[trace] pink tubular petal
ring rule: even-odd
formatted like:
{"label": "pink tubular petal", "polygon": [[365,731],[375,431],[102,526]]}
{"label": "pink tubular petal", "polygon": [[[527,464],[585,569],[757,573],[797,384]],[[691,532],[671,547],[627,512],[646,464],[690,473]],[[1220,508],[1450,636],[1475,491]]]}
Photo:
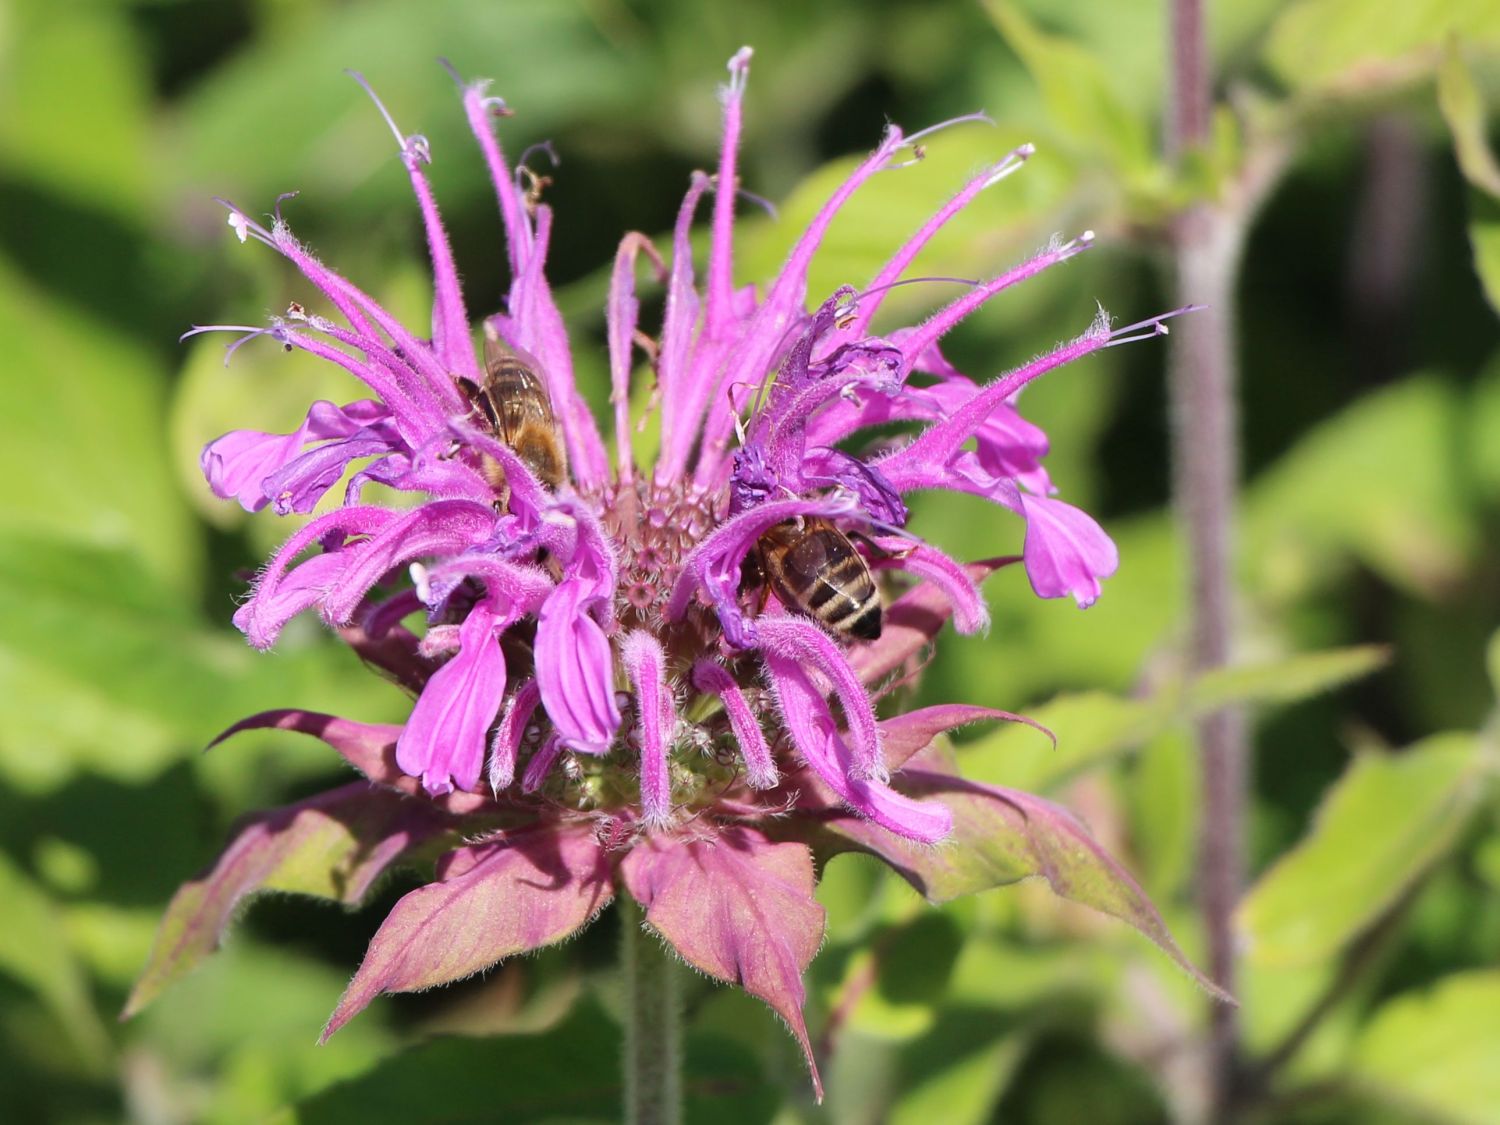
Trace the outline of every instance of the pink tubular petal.
{"label": "pink tubular petal", "polygon": [[660,827],[669,820],[671,812],[671,781],[669,765],[669,753],[676,720],[675,708],[666,681],[665,656],[659,643],[647,632],[635,631],[625,637],[621,645],[621,661],[636,692],[635,710],[641,744],[640,771],[640,796],[643,822],[649,827]]}
{"label": "pink tubular petal", "polygon": [[564,579],[540,608],[535,646],[536,677],[543,707],[567,746],[583,753],[605,754],[622,720],[615,699],[611,645],[604,632],[585,607],[596,599],[590,585],[579,578]]}
{"label": "pink tubular petal", "polygon": [[381,993],[417,991],[468,977],[509,956],[559,942],[583,927],[608,903],[613,893],[609,864],[589,827],[549,825],[507,832],[503,837],[449,853],[439,865],[438,880],[411,892],[398,901],[373,938],[364,959],[322,1034],[325,1041]]}
{"label": "pink tubular petal", "polygon": [[1115,545],[1094,520],[1082,511],[1059,500],[1022,494],[1020,502],[1028,524],[1022,554],[1033,590],[1041,597],[1073,596],[1081,609],[1094,603],[1101,591],[1099,579],[1112,575],[1118,567],[1119,555]]}
{"label": "pink tubular petal", "polygon": [[496,616],[482,602],[471,609],[460,630],[460,652],[441,667],[426,684],[397,743],[396,761],[408,775],[420,777],[426,791],[436,797],[457,788],[468,792],[477,785],[489,730],[504,693],[506,672],[503,654],[495,638]]}
{"label": "pink tubular petal", "polygon": [[517,691],[507,704],[501,721],[491,742],[488,781],[493,792],[497,793],[513,784],[520,745],[532,716],[540,701],[540,693],[535,680],[527,680]]}
{"label": "pink tubular petal", "polygon": [[506,245],[512,277],[519,277],[531,253],[532,233],[523,202],[492,125],[492,110],[500,100],[485,96],[490,82],[481,80],[464,87],[463,101],[469,125],[485,159],[499,206],[506,235]]}
{"label": "pink tubular petal", "polygon": [[491,507],[469,500],[434,500],[403,514],[365,543],[348,548],[350,560],[335,586],[329,589],[323,603],[323,617],[332,625],[349,621],[369,590],[392,569],[426,556],[456,554],[484,542],[495,529],[496,515]]}
{"label": "pink tubular petal", "polygon": [[[699,298],[694,286],[691,227],[700,200],[709,183],[708,177],[697,171],[681,205],[674,230],[671,268],[668,281],[657,370],[661,397],[661,453],[658,480],[667,480],[662,474],[669,463],[686,463],[696,437],[694,425],[679,425],[678,416],[687,386],[701,357],[692,355],[693,335],[699,316]],[[707,341],[698,348],[701,353]]]}
{"label": "pink tubular petal", "polygon": [[200,467],[214,495],[222,499],[234,499],[248,512],[258,511],[270,501],[262,482],[298,455],[307,438],[305,426],[287,435],[246,430],[231,431],[205,445],[200,456]]}
{"label": "pink tubular petal", "polygon": [[626,483],[632,479],[634,466],[629,415],[633,339],[638,322],[639,302],[635,293],[635,265],[642,252],[656,268],[659,278],[663,278],[665,266],[651,241],[644,235],[632,232],[622,240],[616,256],[606,314],[611,374],[611,401],[614,413],[617,467],[619,480]]}
{"label": "pink tubular petal", "polygon": [[1045,373],[1109,345],[1108,319],[1101,314],[1085,333],[985,385],[947,418],[930,427],[908,445],[878,462],[877,466],[895,488],[904,492],[917,487],[924,471],[941,471],[949,460],[980,427],[995,409],[1028,383]]}
{"label": "pink tubular petal", "polygon": [[822,941],[826,914],[814,897],[814,871],[811,852],[800,843],[773,843],[755,829],[729,826],[714,839],[683,839],[662,835],[648,836],[626,855],[619,868],[631,895],[646,908],[646,920],[687,962],[708,975],[739,986],[767,1003],[787,1024],[804,1050],[819,1100],[823,1092],[802,1013],[806,995],[802,975]]}
{"label": "pink tubular petal", "polygon": [[1093,244],[1093,232],[1086,232],[1083,236],[1070,242],[1049,247],[1033,257],[958,298],[906,336],[901,346],[910,361],[914,361],[956,325],[997,294],[1083,252]]}
{"label": "pink tubular petal", "polygon": [[846,806],[862,817],[899,836],[930,844],[945,838],[953,828],[951,814],[937,802],[917,802],[878,782],[852,778],[853,754],[839,730],[819,690],[798,661],[765,652],[764,657],[786,727],[805,762]]}
{"label": "pink tubular petal", "polygon": [[721,699],[746,766],[748,782],[754,789],[774,789],[779,779],[775,763],[760,724],[735,681],[723,667],[709,660],[701,660],[693,667],[692,684],[699,691],[716,695]]}
{"label": "pink tubular petal", "polygon": [[[744,345],[733,353],[721,370],[690,388],[689,406],[681,415],[686,424],[695,425],[703,418],[703,438],[694,480],[705,488],[719,477],[723,449],[733,428],[735,413],[727,396],[729,389],[740,383],[759,384],[769,371],[786,335],[803,313],[807,275],[811,260],[838,211],[859,188],[886,165],[904,142],[901,130],[890,126],[880,146],[858,167],[825,204],[802,234],[743,334]],[[673,464],[666,467],[670,474],[680,473],[686,466]],[[704,410],[712,402],[713,407],[704,418]]]}
{"label": "pink tubular petal", "polygon": [[544,785],[548,775],[565,749],[560,736],[553,733],[535,752],[525,768],[522,779],[522,792],[528,794],[534,793]]}
{"label": "pink tubular petal", "polygon": [[798,617],[765,615],[758,620],[759,645],[763,655],[791,661],[814,671],[830,684],[841,705],[848,734],[853,741],[853,753],[850,769],[856,777],[885,781],[887,776],[880,753],[878,729],[870,696],[840,647],[811,621]]}
{"label": "pink tubular petal", "polygon": [[958,632],[965,634],[980,632],[988,628],[989,614],[980,591],[964,566],[936,548],[897,537],[883,537],[875,540],[878,547],[892,553],[886,558],[877,557],[871,560],[872,569],[898,569],[932,583],[942,590],[953,608],[954,624]]}
{"label": "pink tubular petal", "polygon": [[752,50],[743,46],[727,63],[732,78],[723,93],[724,115],[713,217],[707,280],[705,334],[711,338],[722,335],[734,319],[732,304],[733,225],[735,197],[738,189],[737,158],[742,126],[743,97],[748,81]]}
{"label": "pink tubular petal", "polygon": [[513,284],[508,304],[515,338],[507,342],[535,355],[543,365],[542,375],[554,405],[568,455],[571,474],[580,488],[601,485],[609,474],[603,444],[590,410],[577,392],[569,343],[563,319],[554,301],[544,271],[551,230],[552,211],[543,204],[536,209],[536,230],[531,254]]}
{"label": "pink tubular petal", "polygon": [[289,618],[319,602],[348,564],[350,558],[339,548],[314,557],[295,568],[296,578],[290,581],[288,572],[296,558],[315,543],[376,534],[390,525],[398,517],[396,512],[372,506],[344,508],[311,520],[289,538],[271,559],[257,581],[251,597],[234,615],[234,622],[255,648],[269,648]]}
{"label": "pink tubular petal", "polygon": [[854,320],[845,327],[852,337],[864,336],[872,319],[892,285],[898,281],[917,255],[927,244],[951,219],[962,211],[983,191],[1018,170],[1034,152],[1034,146],[1027,144],[1015,149],[999,162],[983,169],[913,235],[881,270],[866,288],[870,295],[859,300]]}

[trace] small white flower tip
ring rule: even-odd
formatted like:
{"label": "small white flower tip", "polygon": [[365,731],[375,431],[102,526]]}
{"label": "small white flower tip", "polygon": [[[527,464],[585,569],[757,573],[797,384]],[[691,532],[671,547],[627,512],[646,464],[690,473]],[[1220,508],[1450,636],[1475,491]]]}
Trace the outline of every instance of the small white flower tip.
{"label": "small white flower tip", "polygon": [[1017,156],[1021,159],[1027,159],[1036,153],[1036,146],[1030,142],[1026,142],[1018,147],[1015,151]]}
{"label": "small white flower tip", "polygon": [[1083,231],[1079,238],[1079,242],[1085,245],[1090,244],[1096,239],[1096,233],[1091,229]]}
{"label": "small white flower tip", "polygon": [[232,210],[227,217],[227,225],[233,229],[238,239],[243,244],[248,240],[248,219],[241,213]]}

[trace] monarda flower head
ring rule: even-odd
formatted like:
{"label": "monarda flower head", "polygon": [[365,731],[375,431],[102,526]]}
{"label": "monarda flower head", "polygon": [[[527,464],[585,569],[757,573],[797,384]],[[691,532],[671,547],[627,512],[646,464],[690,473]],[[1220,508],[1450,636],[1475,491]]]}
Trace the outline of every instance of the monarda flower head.
{"label": "monarda flower head", "polygon": [[[268,226],[228,203],[230,227],[292,260],[315,293],[264,327],[197,327],[270,339],[340,366],[367,385],[372,397],[340,405],[318,401],[292,434],[234,431],[207,444],[201,462],[211,489],[249,509],[308,514],[346,476],[342,503],[306,522],[267,563],[234,620],[255,647],[268,649],[290,617],[311,609],[417,697],[404,726],[381,726],[297,710],[264,712],[231,729],[282,727],[321,737],[366,778],[250,821],[212,871],[178,893],[131,1010],[213,947],[239,899],[267,886],[357,901],[381,872],[415,854],[442,852],[433,881],[401,898],[384,922],[325,1031],[330,1035],[378,995],[454,981],[581,929],[619,892],[634,896],[651,928],[692,966],[759,996],[785,1019],[814,1063],[803,1019],[803,971],[821,943],[824,915],[814,898],[816,858],[851,849],[878,855],[934,901],[1039,873],[1059,892],[1125,918],[1183,961],[1143,892],[1066,811],[1038,797],[961,780],[939,737],[961,724],[1016,716],[957,702],[880,720],[873,697],[915,659],[948,619],[962,633],[984,629],[988,616],[976,580],[1018,560],[1037,594],[1091,604],[1118,563],[1114,544],[1088,515],[1058,499],[1041,463],[1048,439],[1017,412],[1017,392],[1045,372],[1102,348],[1165,331],[1164,317],[1119,329],[1102,314],[1076,339],[982,384],[953,369],[938,349],[944,334],[997,293],[1086,250],[1093,236],[1055,242],[1019,265],[972,287],[917,325],[876,336],[871,319],[927,241],[982,191],[1022,167],[1029,145],[977,173],[867,284],[806,301],[808,265],[840,207],[873,176],[900,163],[915,139],[894,128],[823,206],[765,288],[733,283],[737,148],[750,51],[730,60],[718,174],[694,174],[665,256],[642,234],[627,235],[616,256],[606,312],[614,459],[576,388],[569,340],[543,270],[554,222],[526,170],[507,165],[494,126],[511,111],[480,82],[463,87],[463,107],[496,189],[512,281],[501,312],[472,325],[427,172],[429,144],[392,126],[424,223],[435,282],[430,331],[416,333],[311,254],[278,213]],[[922,489],[953,489],[981,496],[1025,521],[1023,556],[962,565],[907,526],[906,495]],[[654,467],[633,462],[629,405],[638,346],[650,362],[662,444]],[[664,321],[654,338],[639,329],[636,274],[643,263],[665,289]],[[915,436],[874,456],[858,452],[862,431],[915,422]],[[691,254],[690,229],[711,197],[711,238],[701,281]],[[368,481],[418,496],[400,509],[361,502]],[[327,876],[307,876],[308,855],[320,855]]]}

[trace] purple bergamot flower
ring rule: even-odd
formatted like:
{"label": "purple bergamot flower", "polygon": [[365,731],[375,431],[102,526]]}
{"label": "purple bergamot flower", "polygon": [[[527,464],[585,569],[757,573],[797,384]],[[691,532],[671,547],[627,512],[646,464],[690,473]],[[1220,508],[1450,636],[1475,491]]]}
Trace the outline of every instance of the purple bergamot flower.
{"label": "purple bergamot flower", "polygon": [[[365,779],[251,820],[210,873],[180,890],[128,1010],[136,1010],[213,946],[242,897],[268,887],[357,901],[381,873],[406,858],[441,853],[434,880],[396,903],[326,1028],[330,1035],[378,995],[451,982],[580,930],[619,892],[639,901],[648,925],[692,966],[759,996],[789,1023],[818,1078],[803,1018],[803,972],[823,939],[814,861],[845,849],[878,855],[933,901],[1040,873],[1056,891],[1127,919],[1187,966],[1141,889],[1066,811],[1036,796],[961,780],[939,736],[959,725],[1017,715],[954,703],[880,720],[874,697],[905,675],[947,619],[962,633],[987,627],[979,578],[1019,561],[1037,595],[1091,604],[1118,562],[1114,544],[1090,516],[1058,499],[1042,463],[1048,438],[1017,412],[1017,393],[1039,375],[1099,349],[1164,332],[1163,317],[1116,329],[1102,312],[1081,335],[983,384],[958,372],[938,350],[944,334],[997,293],[1088,249],[1093,235],[1055,242],[908,328],[872,335],[872,317],[928,239],[981,192],[1022,167],[1032,149],[1023,146],[973,177],[862,289],[840,288],[806,311],[808,265],[841,205],[915,141],[894,127],[821,209],[766,287],[733,283],[737,147],[750,51],[730,60],[719,170],[693,176],[665,257],[645,235],[628,234],[617,253],[606,311],[614,458],[575,386],[569,340],[544,272],[554,213],[503,156],[493,125],[511,111],[480,82],[463,87],[463,105],[497,193],[512,279],[503,312],[471,325],[428,176],[429,144],[392,126],[424,221],[435,281],[430,336],[413,332],[307,250],[278,212],[268,226],[227,203],[232,230],[291,259],[329,312],[298,303],[265,327],[194,327],[264,337],[344,367],[373,395],[341,406],[320,400],[293,434],[232,431],[205,446],[201,466],[215,495],[283,514],[311,512],[346,477],[342,502],[305,523],[267,563],[234,621],[257,649],[270,647],[289,618],[313,608],[365,659],[416,694],[409,720],[397,728],[294,710],[258,714],[226,732],[277,726],[321,737]],[[907,527],[906,495],[922,489],[954,489],[983,497],[1025,521],[1023,556],[962,565]],[[634,463],[630,406],[638,345],[650,363],[662,442],[655,466]],[[665,289],[664,323],[654,338],[639,330],[636,275],[643,262]],[[705,196],[713,196],[705,277],[697,278],[688,235]],[[361,502],[368,481],[421,497],[400,509]],[[861,431],[886,426],[879,455],[858,453]],[[889,423],[916,423],[915,437],[893,446]]]}

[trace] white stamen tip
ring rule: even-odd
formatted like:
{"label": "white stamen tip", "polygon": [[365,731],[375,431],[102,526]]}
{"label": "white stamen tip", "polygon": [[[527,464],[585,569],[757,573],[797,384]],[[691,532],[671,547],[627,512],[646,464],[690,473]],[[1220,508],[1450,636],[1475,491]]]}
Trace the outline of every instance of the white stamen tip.
{"label": "white stamen tip", "polygon": [[1018,147],[1016,151],[1017,156],[1022,159],[1026,159],[1035,154],[1037,148],[1033,143],[1027,142]]}
{"label": "white stamen tip", "polygon": [[1085,244],[1092,243],[1096,237],[1095,232],[1091,229],[1084,231],[1079,238],[1079,242]]}
{"label": "white stamen tip", "polygon": [[248,238],[248,220],[244,215],[238,212],[230,212],[227,219],[227,225],[233,229],[242,245]]}
{"label": "white stamen tip", "polygon": [[428,569],[422,564],[418,562],[410,564],[409,573],[419,599],[424,603],[430,603],[432,593]]}

